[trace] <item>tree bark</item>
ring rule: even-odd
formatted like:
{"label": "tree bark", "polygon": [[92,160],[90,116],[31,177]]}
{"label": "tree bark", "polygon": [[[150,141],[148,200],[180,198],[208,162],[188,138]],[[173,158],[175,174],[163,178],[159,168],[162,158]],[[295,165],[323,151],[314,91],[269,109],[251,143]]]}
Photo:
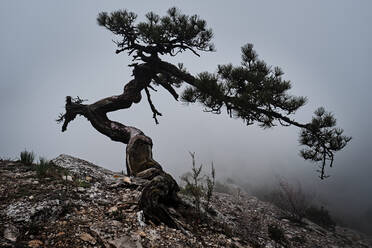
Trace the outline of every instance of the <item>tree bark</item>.
{"label": "tree bark", "polygon": [[81,115],[87,118],[95,129],[101,133],[109,137],[111,140],[127,144],[126,151],[126,160],[127,174],[130,176],[137,176],[149,180],[149,183],[143,188],[139,203],[140,209],[142,209],[146,218],[155,223],[163,222],[171,227],[177,227],[176,223],[167,210],[167,205],[173,205],[178,202],[177,193],[179,189],[177,182],[168,174],[164,172],[160,164],[153,159],[152,152],[152,148],[153,144],[151,138],[145,135],[142,131],[137,128],[125,125],[111,120],[107,117],[107,113],[116,110],[129,108],[133,103],[137,103],[141,101],[141,91],[150,85],[154,72],[152,67],[147,63],[136,65],[133,71],[134,79],[127,83],[122,94],[105,98],[92,104],[82,104],[82,100],[78,98],[74,99],[70,97],[66,97],[65,114],[60,117],[59,121],[64,121],[61,131],[65,131],[70,121],[74,120],[77,115]]}

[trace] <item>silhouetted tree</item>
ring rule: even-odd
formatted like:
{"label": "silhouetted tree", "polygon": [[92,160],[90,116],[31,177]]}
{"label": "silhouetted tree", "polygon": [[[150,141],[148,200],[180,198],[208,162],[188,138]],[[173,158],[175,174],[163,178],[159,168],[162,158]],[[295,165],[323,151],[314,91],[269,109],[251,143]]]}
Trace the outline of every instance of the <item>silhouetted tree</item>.
{"label": "silhouetted tree", "polygon": [[248,125],[256,123],[264,128],[280,125],[288,126],[292,125],[301,128],[300,143],[308,147],[300,152],[304,158],[321,163],[320,168],[320,178],[326,178],[324,170],[328,161],[332,167],[335,152],[342,149],[351,138],[342,135],[342,130],[335,127],[336,121],[332,114],[319,107],[310,123],[301,124],[290,117],[298,109],[305,104],[307,98],[292,96],[286,92],[291,88],[291,82],[282,78],[283,73],[280,68],[268,66],[263,60],[259,59],[251,44],[243,45],[242,50],[242,64],[236,67],[231,64],[219,65],[215,73],[203,72],[197,75],[192,75],[186,71],[182,64],[175,65],[163,60],[164,56],[175,56],[180,53],[188,51],[197,56],[202,52],[214,51],[214,46],[211,42],[213,35],[212,30],[207,28],[206,21],[195,15],[190,16],[182,14],[177,8],[171,8],[163,18],[153,12],[147,13],[144,21],[136,23],[137,15],[126,10],[121,10],[110,13],[103,12],[98,15],[98,24],[106,28],[118,36],[116,54],[125,52],[132,57],[133,77],[125,86],[122,94],[105,98],[91,104],[83,104],[83,100],[79,98],[66,97],[65,113],[59,116],[58,121],[63,122],[62,131],[65,131],[69,123],[78,115],[86,117],[95,129],[113,140],[127,144],[126,154],[127,170],[128,175],[146,177],[150,179],[156,177],[165,179],[161,190],[150,190],[159,187],[161,180],[152,180],[143,192],[140,204],[147,216],[158,221],[167,221],[172,224],[165,208],[162,204],[175,197],[178,186],[172,177],[164,172],[161,167],[152,157],[152,140],[139,129],[110,120],[106,113],[128,108],[133,104],[141,101],[141,92],[145,91],[155,122],[158,123],[157,116],[161,115],[152,102],[150,91],[157,87],[164,87],[177,101],[180,97],[175,89],[185,84],[186,86],[181,96],[182,100],[189,103],[200,102],[207,111],[218,114],[225,108],[229,116],[240,118]]}

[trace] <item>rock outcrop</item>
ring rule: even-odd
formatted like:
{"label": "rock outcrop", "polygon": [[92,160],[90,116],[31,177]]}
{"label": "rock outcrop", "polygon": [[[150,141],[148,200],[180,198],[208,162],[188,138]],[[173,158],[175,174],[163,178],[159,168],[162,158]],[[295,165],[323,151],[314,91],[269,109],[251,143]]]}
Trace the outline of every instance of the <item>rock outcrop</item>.
{"label": "rock outcrop", "polygon": [[145,219],[139,205],[141,191],[149,182],[148,180],[128,177],[119,173],[115,173],[83,160],[66,155],[62,155],[52,160],[48,173],[40,176],[37,168],[12,161],[0,161],[0,247],[124,247],[128,248],[153,247],[310,247],[372,247],[367,237],[355,231],[340,227],[330,231],[308,221],[301,225],[294,223],[287,219],[280,218],[280,211],[274,206],[242,193],[238,196],[219,193],[215,193],[211,203],[212,211],[196,213],[190,200],[185,196],[179,195],[183,203],[176,207],[167,209],[177,223],[178,229],[171,228],[163,224],[156,225]]}

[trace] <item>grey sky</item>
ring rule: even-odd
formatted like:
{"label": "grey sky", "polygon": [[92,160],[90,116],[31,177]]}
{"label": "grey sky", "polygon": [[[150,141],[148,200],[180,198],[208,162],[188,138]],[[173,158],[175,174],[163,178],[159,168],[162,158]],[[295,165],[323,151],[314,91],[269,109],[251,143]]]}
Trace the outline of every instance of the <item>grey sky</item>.
{"label": "grey sky", "polygon": [[335,167],[327,171],[333,176],[325,181],[318,180],[314,165],[298,157],[298,129],[294,127],[262,130],[254,126],[247,126],[239,120],[230,119],[224,114],[219,116],[202,112],[200,105],[184,106],[162,91],[153,96],[155,104],[164,116],[160,118],[160,125],[154,124],[149,106],[144,101],[128,110],[117,111],[109,116],[113,119],[140,128],[154,140],[154,156],[171,174],[178,176],[189,169],[190,163],[189,151],[196,151],[198,162],[208,165],[213,161],[219,175],[237,176],[253,184],[268,178],[275,174],[299,180],[328,196],[337,204],[349,203],[355,209],[370,205],[372,165],[370,155],[372,145],[371,118],[372,111],[370,98],[371,84],[370,75],[372,48],[371,16],[372,1],[220,1],[0,1],[0,111],[1,117],[0,140],[0,157],[15,157],[25,148],[50,159],[61,153],[67,153],[96,163],[110,169],[118,171],[124,168],[125,147],[110,140],[93,129],[85,119],[78,118],[70,124],[66,133],[60,133],[60,127],[54,121],[59,113],[63,111],[65,95],[79,96],[92,102],[104,97],[121,93],[124,85],[130,78],[131,72],[127,65],[130,61],[126,55],[114,55],[115,47],[111,40],[115,37],[95,23],[97,14],[102,11],[111,11],[125,8],[138,14],[140,20],[149,10],[163,15],[169,7],[177,6],[186,14],[199,14],[214,31],[217,52],[204,54],[199,58],[189,53],[175,58],[171,62],[183,62],[190,72],[215,71],[218,64],[231,63],[240,64],[240,47],[248,42],[253,43],[257,52],[268,64],[281,67],[293,84],[292,94],[308,96],[309,103],[297,113],[296,119],[303,122],[309,121],[314,110],[320,105],[335,113],[338,123],[353,140],[347,148],[336,156]]}

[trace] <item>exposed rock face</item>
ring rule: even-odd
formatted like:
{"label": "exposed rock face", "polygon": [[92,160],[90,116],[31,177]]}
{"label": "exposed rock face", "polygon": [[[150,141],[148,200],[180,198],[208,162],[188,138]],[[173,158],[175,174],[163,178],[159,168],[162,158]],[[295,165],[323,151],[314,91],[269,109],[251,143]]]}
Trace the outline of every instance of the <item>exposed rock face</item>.
{"label": "exposed rock face", "polygon": [[103,182],[112,181],[115,174],[111,171],[103,168],[81,159],[77,158],[64,154],[63,154],[52,160],[51,161],[51,162],[60,167],[67,169],[69,173],[78,176],[82,178],[90,177]]}
{"label": "exposed rock face", "polygon": [[[215,193],[211,203],[214,212],[213,216],[206,213],[201,215],[195,214],[191,203],[187,204],[189,198],[181,196],[184,203],[177,207],[168,209],[180,228],[175,230],[163,224],[155,225],[146,221],[139,206],[140,191],[150,182],[144,179],[132,178],[107,170],[83,160],[66,155],[61,155],[53,160],[53,173],[48,173],[46,177],[39,177],[33,166],[27,166],[18,162],[0,161],[0,247],[124,247],[128,248],[155,247],[309,247],[372,247],[365,236],[354,231],[339,227],[333,231],[327,230],[309,221],[304,225],[299,225],[285,219],[279,219],[280,211],[274,206],[242,193],[238,197],[225,194]],[[279,235],[268,230],[279,230]]]}

